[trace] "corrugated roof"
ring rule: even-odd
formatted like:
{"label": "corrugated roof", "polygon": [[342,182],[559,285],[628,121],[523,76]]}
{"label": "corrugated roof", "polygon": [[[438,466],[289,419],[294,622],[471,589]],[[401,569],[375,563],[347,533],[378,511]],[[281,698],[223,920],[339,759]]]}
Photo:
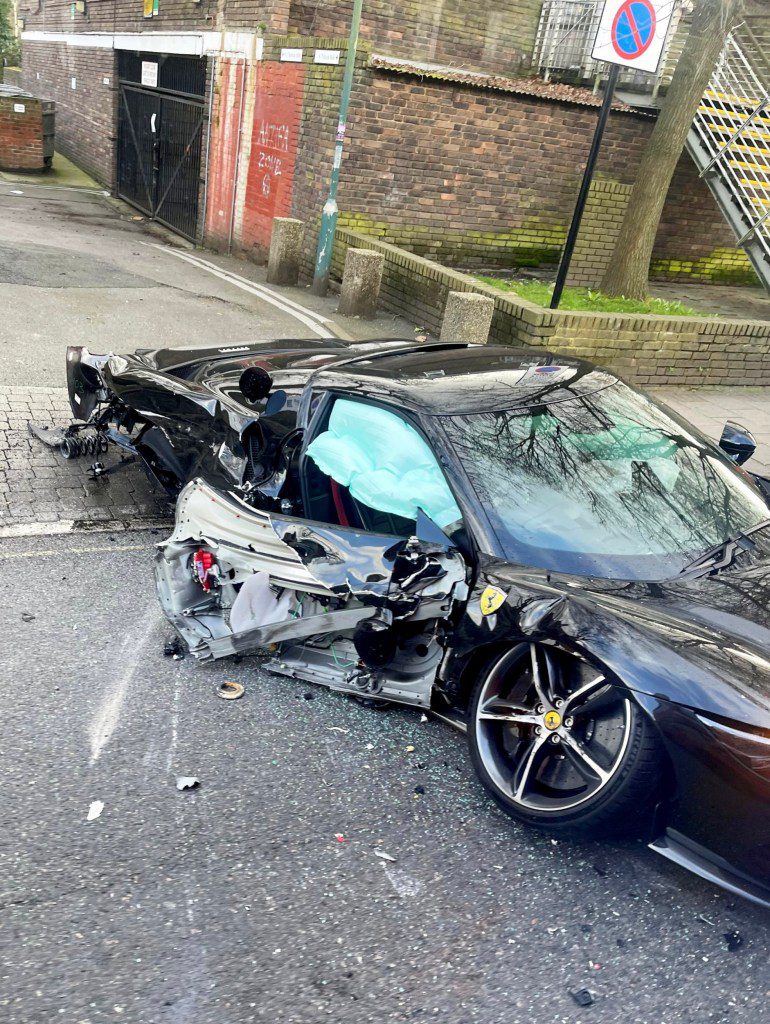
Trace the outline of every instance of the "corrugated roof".
{"label": "corrugated roof", "polygon": [[[595,95],[590,89],[550,82],[534,77],[512,78],[443,65],[437,65],[420,61],[402,59],[380,54],[372,54],[369,60],[369,66],[376,69],[497,91],[584,106],[597,107],[601,105],[602,94]],[[613,102],[613,110],[638,113],[634,108],[619,100]]]}

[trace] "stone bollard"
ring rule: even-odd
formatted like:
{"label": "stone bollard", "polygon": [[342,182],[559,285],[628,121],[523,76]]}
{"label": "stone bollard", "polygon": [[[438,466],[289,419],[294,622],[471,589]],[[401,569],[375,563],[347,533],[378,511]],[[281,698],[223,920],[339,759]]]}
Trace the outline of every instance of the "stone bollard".
{"label": "stone bollard", "polygon": [[486,344],[488,338],[494,311],[494,301],[491,297],[471,292],[449,291],[440,336],[441,341],[455,341],[479,344]]}
{"label": "stone bollard", "polygon": [[299,278],[301,251],[304,225],[300,219],[275,217],[273,221],[267,272],[267,283],[272,284],[297,286]]}
{"label": "stone bollard", "polygon": [[368,319],[373,319],[376,313],[384,265],[384,256],[372,250],[349,247],[346,254],[338,312],[346,316],[358,316]]}

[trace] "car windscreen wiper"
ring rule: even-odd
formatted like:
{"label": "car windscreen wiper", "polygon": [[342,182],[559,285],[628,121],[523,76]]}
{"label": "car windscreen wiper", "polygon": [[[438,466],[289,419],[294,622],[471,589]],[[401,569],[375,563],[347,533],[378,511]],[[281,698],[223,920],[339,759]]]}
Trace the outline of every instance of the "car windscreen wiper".
{"label": "car windscreen wiper", "polygon": [[741,532],[718,543],[684,567],[680,572],[679,576],[701,570],[706,571],[719,570],[728,566],[732,563],[736,553],[740,547],[747,550],[754,546],[751,540],[752,535],[770,526],[770,517]]}

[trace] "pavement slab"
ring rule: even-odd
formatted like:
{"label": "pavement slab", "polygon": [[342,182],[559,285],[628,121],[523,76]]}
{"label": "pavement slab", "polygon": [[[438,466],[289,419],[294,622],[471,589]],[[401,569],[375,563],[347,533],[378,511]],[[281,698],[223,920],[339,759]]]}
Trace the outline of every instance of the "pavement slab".
{"label": "pavement slab", "polygon": [[29,434],[29,421],[45,426],[64,426],[72,419],[66,389],[56,388],[11,386],[0,388],[0,528],[30,524],[56,524],[68,519],[76,527],[118,521],[134,524],[139,521],[171,517],[172,508],[159,488],[153,485],[138,464],[130,464],[103,477],[92,479],[87,471],[97,459],[110,469],[121,462],[120,452],[113,446],[103,455],[66,460],[54,449],[49,448]]}

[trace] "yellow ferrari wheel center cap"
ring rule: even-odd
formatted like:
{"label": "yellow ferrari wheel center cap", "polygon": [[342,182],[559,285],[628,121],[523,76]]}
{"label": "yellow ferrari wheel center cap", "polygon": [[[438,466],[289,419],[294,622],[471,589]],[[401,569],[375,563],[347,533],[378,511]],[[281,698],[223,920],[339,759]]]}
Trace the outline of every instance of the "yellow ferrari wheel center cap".
{"label": "yellow ferrari wheel center cap", "polygon": [[550,710],[544,716],[543,721],[545,726],[549,731],[553,731],[559,728],[562,723],[561,715],[556,711]]}

